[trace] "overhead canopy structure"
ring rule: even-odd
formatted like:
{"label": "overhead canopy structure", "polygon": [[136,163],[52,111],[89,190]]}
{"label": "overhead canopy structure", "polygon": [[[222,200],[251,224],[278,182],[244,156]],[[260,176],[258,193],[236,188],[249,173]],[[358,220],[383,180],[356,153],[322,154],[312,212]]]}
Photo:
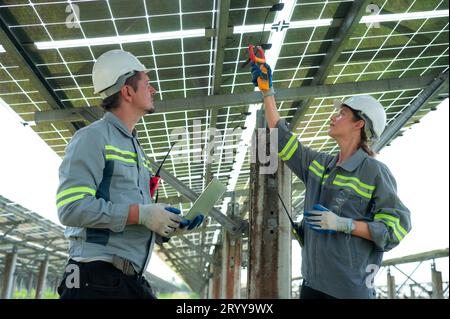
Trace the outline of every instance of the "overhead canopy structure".
{"label": "overhead canopy structure", "polygon": [[[152,84],[157,90],[157,113],[145,117],[137,126],[140,142],[144,150],[156,164],[162,160],[175,138],[179,141],[166,162],[159,201],[177,204],[184,210],[190,209],[193,200],[205,187],[212,176],[216,176],[228,187],[229,195],[235,192],[235,201],[241,205],[241,221],[232,220],[225,216],[230,197],[218,205],[208,226],[184,237],[174,238],[158,252],[193,287],[200,289],[208,279],[207,265],[211,263],[212,248],[217,244],[222,225],[239,236],[244,232],[249,184],[250,160],[247,143],[254,127],[254,114],[261,100],[250,81],[249,67],[241,67],[248,56],[248,44],[271,43],[273,47],[265,52],[273,70],[273,83],[278,94],[280,114],[291,124],[291,130],[299,134],[301,141],[314,149],[335,154],[338,146],[326,135],[334,99],[357,94],[372,94],[384,105],[388,118],[388,127],[376,149],[381,149],[432,110],[448,95],[448,0],[409,1],[283,1],[286,7],[280,12],[268,12],[275,1],[262,0],[168,1],[133,0],[129,1],[0,1],[0,71],[0,97],[13,110],[60,156],[76,130],[101,117],[100,98],[93,94],[91,72],[94,61],[103,53],[111,49],[123,49],[131,52],[152,70],[149,74]],[[295,214],[301,213],[304,193],[300,180],[293,178],[293,206]],[[213,128],[217,129],[215,160],[208,164],[205,145],[210,138],[206,133]],[[267,24],[263,33],[263,23],[267,16]]]}

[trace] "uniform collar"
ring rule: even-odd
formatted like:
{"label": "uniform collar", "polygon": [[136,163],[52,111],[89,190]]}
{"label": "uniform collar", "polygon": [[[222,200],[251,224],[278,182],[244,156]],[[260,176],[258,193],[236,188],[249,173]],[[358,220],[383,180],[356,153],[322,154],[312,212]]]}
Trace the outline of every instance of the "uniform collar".
{"label": "uniform collar", "polygon": [[136,129],[132,129],[134,130],[130,133],[128,130],[128,129],[120,119],[113,113],[108,111],[109,112],[106,112],[103,118],[105,120],[110,123],[114,126],[125,135],[131,138],[136,137]]}
{"label": "uniform collar", "polygon": [[[347,159],[344,163],[337,165],[350,172],[355,170],[363,161],[365,159],[368,157],[368,153],[364,152],[362,148],[359,148],[351,157]],[[335,163],[336,162],[339,155],[337,155],[335,159]]]}

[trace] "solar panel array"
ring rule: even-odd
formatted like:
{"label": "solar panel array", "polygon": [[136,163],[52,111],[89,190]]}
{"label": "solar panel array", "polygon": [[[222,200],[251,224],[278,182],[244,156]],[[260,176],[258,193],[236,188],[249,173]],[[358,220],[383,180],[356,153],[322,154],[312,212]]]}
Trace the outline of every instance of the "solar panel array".
{"label": "solar panel array", "polygon": [[[206,1],[183,0],[149,1],[142,0],[32,1],[0,1],[0,15],[3,32],[0,37],[5,52],[0,53],[0,97],[27,123],[32,124],[35,112],[40,111],[98,106],[101,100],[93,94],[91,75],[93,63],[103,53],[112,49],[123,49],[136,55],[143,64],[152,69],[149,74],[152,84],[157,90],[156,100],[188,99],[216,94],[227,96],[254,91],[248,67],[242,67],[248,56],[247,45],[271,42],[273,47],[265,53],[272,60],[274,90],[292,88],[349,83],[435,76],[448,72],[448,0],[370,1],[285,1],[285,8],[279,13],[268,11],[276,1],[258,0]],[[153,161],[160,162],[174,141],[179,141],[163,167],[195,192],[199,193],[207,186],[209,176],[216,176],[238,195],[236,201],[245,207],[250,182],[250,165],[246,144],[239,144],[253,129],[248,120],[258,107],[245,104],[219,108],[188,109],[145,116],[136,126],[141,146]],[[385,106],[389,126],[421,95],[424,87],[379,91],[375,85],[373,90],[283,102],[277,104],[282,117],[295,124],[290,128],[299,135],[300,141],[314,149],[335,154],[339,149],[327,133],[334,98],[344,98],[356,93],[370,93]],[[191,249],[185,239],[173,238],[167,246],[178,254],[170,257],[165,249],[160,252],[181,274],[192,265],[205,277],[207,263],[198,250],[208,255],[219,240],[220,225],[212,218],[208,225],[185,237],[198,248]],[[32,125],[42,139],[60,156],[64,156],[64,150],[75,130],[86,125],[87,121],[55,121]],[[429,99],[407,122],[396,136],[422,118],[448,95],[448,85]],[[185,211],[192,205],[174,187],[162,181],[159,201],[173,204]],[[293,198],[294,215],[301,213],[304,193],[302,183],[294,177]],[[205,146],[209,138],[208,131],[217,129],[215,161],[208,166]],[[386,16],[388,21],[365,23],[363,19],[375,15]],[[61,47],[66,40],[82,41],[72,47]],[[341,33],[350,21],[355,24],[343,38]],[[227,200],[216,207],[226,214]],[[226,18],[228,27],[225,32],[219,23]],[[40,50],[39,46],[49,41],[50,48]],[[330,52],[335,54],[330,64],[326,65]],[[395,18],[392,14],[404,14],[403,19]],[[267,17],[267,23],[263,32],[263,23]],[[356,14],[351,12],[359,4]],[[299,105],[304,111],[299,115]],[[245,156],[238,160],[240,152]]]}

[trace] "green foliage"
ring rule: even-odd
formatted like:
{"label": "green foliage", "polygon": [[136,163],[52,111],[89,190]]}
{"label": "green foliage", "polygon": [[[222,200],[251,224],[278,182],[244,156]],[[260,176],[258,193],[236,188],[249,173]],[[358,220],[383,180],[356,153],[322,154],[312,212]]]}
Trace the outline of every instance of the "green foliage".
{"label": "green foliage", "polygon": [[[31,294],[28,294],[28,290],[24,288],[20,290],[15,290],[14,294],[13,295],[13,299],[34,299],[36,294],[36,290],[34,289],[31,290]],[[51,290],[46,290],[43,294],[43,299],[58,299],[59,295],[55,292]]]}
{"label": "green foliage", "polygon": [[188,293],[179,292],[175,293],[171,293],[159,294],[157,297],[160,299],[200,299],[200,297],[198,294],[194,293]]}

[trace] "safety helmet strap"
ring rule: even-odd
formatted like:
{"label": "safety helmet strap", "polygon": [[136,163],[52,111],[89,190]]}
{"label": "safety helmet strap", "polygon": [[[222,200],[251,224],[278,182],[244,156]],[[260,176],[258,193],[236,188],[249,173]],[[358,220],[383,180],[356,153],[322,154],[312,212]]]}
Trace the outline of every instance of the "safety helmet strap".
{"label": "safety helmet strap", "polygon": [[117,81],[116,83],[111,86],[100,92],[99,91],[100,96],[104,99],[120,91],[120,90],[125,84],[126,80],[136,74],[136,71],[131,71],[121,76],[120,76]]}

